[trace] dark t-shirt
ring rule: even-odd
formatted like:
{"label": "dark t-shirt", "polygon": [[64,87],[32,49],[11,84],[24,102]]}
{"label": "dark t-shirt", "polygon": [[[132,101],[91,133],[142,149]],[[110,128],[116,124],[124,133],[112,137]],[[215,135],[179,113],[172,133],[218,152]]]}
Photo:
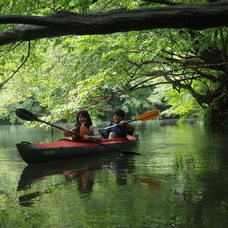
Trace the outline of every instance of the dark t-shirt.
{"label": "dark t-shirt", "polygon": [[[111,131],[112,132],[113,132],[117,134],[118,136],[118,138],[126,138],[128,134],[129,135],[133,135],[134,132],[129,130],[126,126],[122,125],[124,126],[117,125],[113,127],[105,130],[104,131],[102,134],[102,136],[106,139],[107,139]],[[116,124],[112,122],[105,127],[108,127]]]}

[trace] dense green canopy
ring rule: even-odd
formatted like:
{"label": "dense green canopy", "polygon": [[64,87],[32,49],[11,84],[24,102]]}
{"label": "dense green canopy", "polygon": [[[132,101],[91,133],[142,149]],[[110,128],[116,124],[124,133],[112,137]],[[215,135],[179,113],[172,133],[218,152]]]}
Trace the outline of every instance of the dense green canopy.
{"label": "dense green canopy", "polygon": [[[227,118],[228,104],[228,35],[226,27],[211,28],[200,30],[191,30],[197,27],[197,20],[193,26],[183,28],[171,26],[174,21],[165,18],[166,28],[172,27],[180,29],[157,29],[149,30],[142,21],[142,31],[132,31],[102,35],[96,35],[72,36],[64,22],[59,28],[54,25],[54,30],[68,36],[22,42],[1,46],[0,91],[0,120],[14,122],[18,121],[14,114],[15,109],[19,107],[26,108],[38,114],[43,114],[45,119],[49,121],[56,121],[73,117],[72,113],[81,108],[86,108],[95,116],[104,118],[109,111],[117,107],[121,107],[132,115],[136,115],[155,108],[160,108],[165,116],[179,115],[183,117],[200,117],[207,114],[207,121],[221,123]],[[87,16],[93,14],[99,17],[104,11],[106,15],[121,15],[121,10],[139,12],[154,6],[169,9],[174,6],[165,6],[173,3],[177,8],[183,10],[185,6],[176,4],[179,2],[128,0],[107,2],[102,0],[94,1],[87,0],[75,1],[45,1],[41,0],[31,3],[22,0],[18,1],[1,1],[3,16],[0,16],[0,23],[4,24],[1,28],[0,37],[8,33],[11,37],[16,35],[21,38],[14,41],[33,40],[20,35],[19,30],[25,32],[31,29],[37,28],[37,22],[17,27],[7,24],[10,18],[3,15],[49,15],[56,11],[68,11]],[[224,15],[219,18],[220,25],[226,25],[228,20],[223,20],[227,14],[226,9],[226,1],[222,7],[218,8],[219,3],[212,3],[218,7],[216,11]],[[218,25],[207,20],[207,27],[214,27]],[[41,37],[48,37],[53,30],[45,28],[46,36]],[[33,39],[40,38],[38,34],[33,31]],[[150,28],[156,28],[153,22]],[[55,23],[59,24],[59,16]],[[199,29],[202,24],[198,23]],[[112,14],[109,10],[114,10]],[[212,19],[214,14],[210,14]]]}

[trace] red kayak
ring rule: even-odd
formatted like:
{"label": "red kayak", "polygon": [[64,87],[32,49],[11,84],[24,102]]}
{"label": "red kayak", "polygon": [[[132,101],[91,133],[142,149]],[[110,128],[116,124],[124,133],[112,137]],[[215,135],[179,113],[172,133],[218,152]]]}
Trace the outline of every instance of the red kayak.
{"label": "red kayak", "polygon": [[35,163],[53,160],[65,159],[72,158],[85,155],[91,155],[101,153],[109,153],[113,151],[122,153],[124,154],[128,152],[123,151],[129,147],[136,144],[138,141],[138,136],[134,135],[136,136],[131,136],[127,138],[109,139],[104,139],[98,142],[77,142],[70,140],[66,139],[62,139],[58,141],[51,142],[45,143],[35,143],[35,144],[28,142],[23,142],[16,144],[18,150],[23,160],[28,163]]}

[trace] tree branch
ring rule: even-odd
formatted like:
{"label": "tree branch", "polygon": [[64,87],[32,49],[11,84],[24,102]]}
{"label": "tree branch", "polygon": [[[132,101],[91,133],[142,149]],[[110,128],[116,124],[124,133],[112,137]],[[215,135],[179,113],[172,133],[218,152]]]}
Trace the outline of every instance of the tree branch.
{"label": "tree branch", "polygon": [[0,24],[24,24],[24,26],[18,26],[0,33],[0,45],[3,45],[19,41],[24,41],[68,35],[80,35],[103,34],[108,34],[118,32],[136,31],[160,28],[178,28],[203,29],[217,27],[228,26],[228,2],[220,2],[218,3],[195,4],[170,6],[164,7],[158,7],[130,10],[126,10],[112,11],[104,13],[84,14],[80,14],[69,12],[61,11],[49,16],[34,16],[12,15],[6,15],[0,16]]}
{"label": "tree branch", "polygon": [[4,82],[0,83],[0,89],[2,88],[4,84],[6,84],[11,78],[12,80],[12,78],[20,69],[26,62],[28,60],[30,53],[31,46],[29,41],[28,44],[28,51],[26,56],[25,59],[23,55],[22,58],[23,59],[21,63],[18,67],[12,74],[12,75],[7,78]]}
{"label": "tree branch", "polygon": [[142,0],[144,1],[151,4],[152,3],[156,3],[168,5],[179,5],[184,3],[178,3],[165,0]]}

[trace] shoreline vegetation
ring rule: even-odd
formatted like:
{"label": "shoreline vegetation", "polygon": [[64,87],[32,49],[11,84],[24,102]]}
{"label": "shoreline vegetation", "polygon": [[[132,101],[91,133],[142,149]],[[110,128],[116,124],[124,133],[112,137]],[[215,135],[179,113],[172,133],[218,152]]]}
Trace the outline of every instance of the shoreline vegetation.
{"label": "shoreline vegetation", "polygon": [[[216,13],[221,14],[220,22],[226,21],[228,3],[208,3],[208,1],[198,1],[193,4],[188,0],[181,4],[174,1],[130,1],[123,0],[115,1],[83,1],[56,1],[53,7],[42,0],[37,0],[35,4],[28,5],[27,1],[21,0],[9,7],[7,2],[1,5],[3,14],[2,16],[1,33],[5,43],[9,42],[10,37],[7,31],[17,39],[23,39],[27,42],[18,42],[12,43],[12,47],[2,44],[0,60],[1,71],[0,76],[0,124],[20,123],[14,114],[16,109],[25,108],[48,122],[66,121],[73,121],[72,113],[81,109],[89,110],[92,116],[102,120],[107,118],[110,110],[119,108],[133,116],[154,109],[160,110],[164,118],[171,116],[183,119],[203,119],[207,125],[228,125],[228,30],[226,26],[222,27],[215,25],[210,13],[209,16],[210,20],[201,20],[210,25],[207,29],[201,28],[196,29],[199,24],[196,20],[189,20],[189,27],[148,28],[148,23],[142,20],[140,24],[137,16],[130,13],[148,12],[141,19],[148,20],[149,12],[153,11],[168,10],[172,13],[172,23],[178,24],[183,22],[177,13],[181,12],[193,19],[196,15],[185,11],[191,9],[206,10],[202,15],[197,11],[197,16],[206,17],[205,12],[216,7]],[[101,26],[100,30],[93,26],[86,20],[86,26],[73,26],[79,15],[81,19],[94,16],[98,19],[92,23],[105,22],[107,27]],[[108,14],[117,24],[113,29],[123,29],[121,32],[106,33],[111,27],[107,25],[111,21],[106,21]],[[41,29],[48,38],[40,37],[34,42],[32,36],[40,35]],[[125,30],[120,26],[121,21],[135,31]],[[67,20],[70,26],[66,29],[60,29],[59,19],[64,27]],[[19,28],[8,27],[11,22],[15,25],[19,23]],[[129,16],[133,22],[129,24],[124,20]],[[95,30],[96,34],[89,32],[87,25]],[[78,30],[74,35],[69,35],[73,28]],[[76,34],[81,29],[89,34]],[[61,33],[67,32],[66,36],[55,37]],[[27,33],[23,36],[18,36],[19,32]],[[159,22],[149,20],[157,26]],[[40,15],[39,20],[32,15]],[[28,24],[20,24],[22,19]],[[178,8],[177,12],[173,13],[176,7]],[[42,19],[42,25],[37,22]],[[195,22],[197,27],[191,27]],[[33,33],[36,29],[39,33]],[[122,14],[120,8],[124,9]],[[26,32],[32,30],[31,34]]]}

